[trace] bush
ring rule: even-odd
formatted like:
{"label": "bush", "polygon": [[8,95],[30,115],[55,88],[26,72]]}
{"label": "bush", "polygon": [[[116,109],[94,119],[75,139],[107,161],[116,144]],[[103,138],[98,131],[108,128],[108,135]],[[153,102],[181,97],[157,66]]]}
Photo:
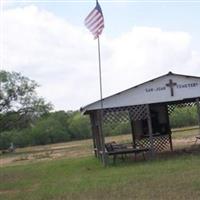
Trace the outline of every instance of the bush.
{"label": "bush", "polygon": [[68,141],[70,137],[69,138],[69,134],[66,129],[66,128],[62,126],[61,122],[53,118],[49,117],[50,118],[44,119],[42,120],[37,123],[36,124],[32,129],[32,139],[33,145],[42,145],[51,143],[55,143],[64,141]]}
{"label": "bush", "polygon": [[88,116],[84,116],[79,112],[74,112],[70,118],[68,124],[69,122],[69,126],[70,138],[73,139],[83,139],[90,138],[91,136],[91,129],[89,120]]}
{"label": "bush", "polygon": [[32,139],[31,130],[32,129],[28,128],[26,129],[25,129],[18,131],[13,132],[12,137],[12,141],[16,147],[23,147],[30,146],[32,143]]}
{"label": "bush", "polygon": [[16,130],[1,132],[0,135],[0,149],[6,149],[10,146],[11,142],[13,143],[15,147],[23,147],[28,146],[32,144],[32,140],[30,132],[32,130],[28,129],[23,129],[25,130]]}
{"label": "bush", "polygon": [[130,123],[128,122],[119,123],[121,122],[117,123],[105,124],[103,128],[104,128],[103,130],[105,135],[108,136],[116,135],[127,134],[131,133]]}
{"label": "bush", "polygon": [[175,109],[172,113],[170,117],[170,123],[172,128],[178,128],[182,127],[193,126],[198,124],[198,118],[197,111],[195,107],[187,107],[183,108],[175,108]]}
{"label": "bush", "polygon": [[10,145],[10,144],[12,141],[12,132],[10,131],[4,131],[6,132],[1,132],[0,135],[0,147],[1,151],[3,149],[8,149]]}

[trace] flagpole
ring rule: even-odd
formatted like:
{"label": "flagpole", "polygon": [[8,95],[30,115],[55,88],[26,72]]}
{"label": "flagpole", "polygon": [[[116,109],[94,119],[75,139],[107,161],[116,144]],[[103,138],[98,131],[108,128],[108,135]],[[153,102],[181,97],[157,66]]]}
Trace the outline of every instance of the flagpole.
{"label": "flagpole", "polygon": [[99,130],[101,149],[101,158],[104,165],[105,167],[106,163],[105,144],[105,140],[103,132],[103,107],[102,82],[101,63],[100,44],[99,34],[100,36],[104,27],[104,20],[102,11],[100,6],[98,2],[98,0],[96,0],[96,5],[94,9],[89,13],[85,20],[85,24],[86,26],[94,36],[94,39],[97,39],[98,49],[98,54],[99,72],[99,80],[100,98],[100,113],[98,114],[99,122]]}
{"label": "flagpole", "polygon": [[105,149],[105,141],[103,131],[103,95],[102,82],[102,78],[101,61],[100,44],[100,42],[99,35],[97,39],[98,43],[98,53],[99,69],[99,81],[100,97],[100,119],[99,123],[100,122],[99,126],[100,130],[101,138],[102,154],[102,161],[104,165],[105,166],[106,166]]}
{"label": "flagpole", "polygon": [[[101,61],[100,44],[99,34],[97,38],[98,46],[98,53],[99,69],[99,81],[100,97],[100,119],[99,123],[100,123],[99,125],[101,137],[102,154],[102,161],[104,166],[106,166],[105,149],[105,140],[103,132],[103,93],[102,82],[102,78]],[[98,0],[96,0],[96,4],[98,4]]]}

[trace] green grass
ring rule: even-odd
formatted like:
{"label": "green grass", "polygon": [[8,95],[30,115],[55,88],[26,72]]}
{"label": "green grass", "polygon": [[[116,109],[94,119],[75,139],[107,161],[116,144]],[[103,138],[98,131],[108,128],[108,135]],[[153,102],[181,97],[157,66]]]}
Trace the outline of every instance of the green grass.
{"label": "green grass", "polygon": [[[179,131],[179,129],[174,131],[173,135],[175,147],[178,149],[174,153],[168,152],[161,153],[155,160],[148,160],[144,161],[140,159],[136,161],[128,159],[125,163],[118,159],[116,165],[112,164],[104,168],[100,162],[92,156],[92,145],[91,140],[79,141],[51,145],[30,147],[18,149],[12,154],[5,154],[0,156],[0,200],[108,200],[158,200],[196,200],[200,199],[200,145],[196,145],[192,142],[199,131],[196,129],[190,128]],[[116,141],[118,142],[130,140],[131,135],[118,136],[106,138],[109,141]],[[12,159],[8,163],[4,162],[8,159]],[[184,146],[179,148],[180,144]]]}
{"label": "green grass", "polygon": [[122,199],[136,199],[140,200],[151,199],[153,200],[158,199],[176,199],[188,199],[199,199],[200,195],[200,155],[199,153],[195,155],[192,154],[175,156],[165,159],[159,159],[151,161],[135,161],[124,162],[118,161],[117,165],[111,165],[105,168],[101,165],[97,159],[90,157],[75,159],[67,159],[41,162],[37,163],[16,166],[4,167],[0,168],[0,177],[1,181],[0,186],[0,200],[7,200],[72,200],[92,200],[99,199],[103,200]]}

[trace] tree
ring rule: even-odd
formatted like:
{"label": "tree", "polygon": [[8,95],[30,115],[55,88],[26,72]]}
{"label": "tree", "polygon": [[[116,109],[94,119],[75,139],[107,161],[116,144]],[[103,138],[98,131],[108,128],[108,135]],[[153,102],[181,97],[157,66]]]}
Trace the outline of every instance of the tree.
{"label": "tree", "polygon": [[88,116],[82,116],[80,112],[76,111],[72,113],[71,114],[70,118],[68,122],[69,126],[69,129],[71,137],[72,140],[77,139],[85,139],[91,137],[91,131],[90,124]]}
{"label": "tree", "polygon": [[31,131],[32,133],[32,137],[33,143],[34,145],[39,144],[43,144],[61,142],[68,141],[72,138],[70,138],[70,134],[68,122],[70,117],[70,114],[63,111],[56,111],[58,112],[53,112],[37,121],[34,126],[33,126]]}
{"label": "tree", "polygon": [[42,145],[51,143],[55,143],[59,142],[68,141],[69,139],[69,135],[66,130],[62,125],[60,121],[51,117],[49,117],[47,118],[37,122],[35,126],[32,129],[32,136],[33,144],[36,145]]}
{"label": "tree", "polygon": [[50,103],[46,103],[44,99],[38,96],[36,92],[36,88],[40,86],[34,81],[16,72],[9,72],[1,70],[0,73],[0,119],[1,131],[9,130],[13,128],[24,128],[28,126],[32,122],[39,117],[47,113],[52,109],[52,105]]}

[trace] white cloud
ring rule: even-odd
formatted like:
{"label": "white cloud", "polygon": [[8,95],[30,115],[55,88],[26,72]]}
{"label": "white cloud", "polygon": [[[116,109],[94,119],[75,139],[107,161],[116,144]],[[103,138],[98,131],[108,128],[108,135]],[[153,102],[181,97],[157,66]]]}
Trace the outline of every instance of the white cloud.
{"label": "white cloud", "polygon": [[[34,6],[29,6],[22,8],[9,9],[4,12],[3,25],[3,30],[0,31],[1,37],[1,47],[3,44],[3,56],[1,56],[1,63],[4,69],[19,71],[40,83],[41,87],[39,93],[53,103],[56,109],[76,109],[99,98],[98,69],[97,45],[88,31],[83,27],[76,27],[64,20],[45,10],[41,10]],[[107,38],[103,34],[101,43],[104,96],[117,92],[133,85],[166,73],[169,71],[195,75],[200,73],[200,52],[194,52],[191,48],[191,38],[188,33],[180,32],[166,32],[158,28],[142,27],[133,27],[131,31],[116,38]]]}
{"label": "white cloud", "polygon": [[169,71],[173,71],[179,73],[194,74],[197,69],[200,65],[198,56],[198,52],[194,53],[190,47],[191,39],[190,35],[188,33],[180,32],[165,32],[158,28],[140,27],[134,27],[131,31],[112,41],[112,45],[113,53],[111,58],[114,69],[116,79],[115,82],[120,79],[122,88],[121,89],[128,85],[131,87],[133,83],[139,83],[141,82],[168,72]]}

